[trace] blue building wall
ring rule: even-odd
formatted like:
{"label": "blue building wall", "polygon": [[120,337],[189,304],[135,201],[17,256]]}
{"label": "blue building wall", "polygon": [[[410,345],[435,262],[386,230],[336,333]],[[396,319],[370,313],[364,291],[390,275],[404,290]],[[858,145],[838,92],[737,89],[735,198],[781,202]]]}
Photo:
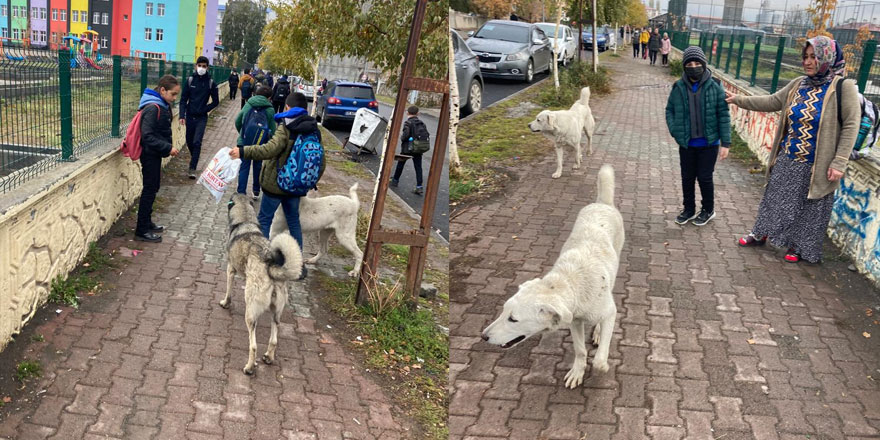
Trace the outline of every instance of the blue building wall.
{"label": "blue building wall", "polygon": [[[131,46],[132,51],[131,56],[144,56],[143,52],[139,54],[134,51],[158,53],[165,53],[166,59],[170,61],[179,61],[181,54],[176,54],[175,49],[178,37],[178,19],[180,11],[180,1],[174,0],[133,0],[132,5]],[[152,15],[146,15],[146,3],[153,3]],[[161,2],[165,7],[164,16],[158,16],[158,6]],[[163,32],[163,41],[157,41],[157,32],[160,28]],[[151,40],[146,39],[146,28],[151,28]],[[189,58],[193,55],[189,53]]]}
{"label": "blue building wall", "polygon": [[[10,0],[0,0],[0,19],[0,37],[9,36],[9,24],[11,11],[10,8]],[[4,11],[1,9],[7,9]]]}

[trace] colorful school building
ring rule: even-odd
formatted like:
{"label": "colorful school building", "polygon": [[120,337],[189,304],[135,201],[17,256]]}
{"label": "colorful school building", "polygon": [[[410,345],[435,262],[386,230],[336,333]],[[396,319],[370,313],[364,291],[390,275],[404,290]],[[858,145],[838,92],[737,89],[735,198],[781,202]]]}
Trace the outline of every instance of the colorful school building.
{"label": "colorful school building", "polygon": [[104,55],[118,55],[175,61],[194,62],[198,56],[203,55],[213,61],[217,34],[218,0],[0,0],[0,42],[5,46],[27,46],[55,50],[64,45],[64,36],[95,39],[100,53]]}

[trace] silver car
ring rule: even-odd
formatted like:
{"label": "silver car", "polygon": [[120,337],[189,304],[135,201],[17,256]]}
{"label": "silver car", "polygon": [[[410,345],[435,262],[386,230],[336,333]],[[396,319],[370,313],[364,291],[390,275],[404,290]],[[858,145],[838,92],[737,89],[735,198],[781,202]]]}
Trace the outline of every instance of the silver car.
{"label": "silver car", "polygon": [[483,77],[498,78],[515,78],[528,82],[532,81],[536,72],[550,71],[553,56],[549,40],[545,33],[535,24],[514,21],[500,20],[489,20],[477,32],[469,32],[468,47],[479,56],[481,70]]}
{"label": "silver car", "polygon": [[480,111],[482,104],[483,81],[477,56],[471,51],[456,31],[451,31],[454,53],[454,58],[461,108],[460,113],[464,115]]}

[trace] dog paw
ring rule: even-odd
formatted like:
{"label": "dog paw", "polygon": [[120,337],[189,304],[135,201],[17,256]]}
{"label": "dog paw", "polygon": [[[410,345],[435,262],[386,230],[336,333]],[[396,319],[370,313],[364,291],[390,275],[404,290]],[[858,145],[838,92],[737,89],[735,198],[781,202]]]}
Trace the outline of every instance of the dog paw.
{"label": "dog paw", "polygon": [[609,366],[607,362],[607,360],[596,360],[594,359],[592,366],[593,371],[600,373],[605,373],[609,370]]}
{"label": "dog paw", "polygon": [[227,309],[229,309],[231,304],[231,301],[223,302],[225,301],[220,301],[219,304],[222,308]]}
{"label": "dog paw", "polygon": [[557,179],[561,177],[562,173],[560,172],[555,172],[557,173],[554,173],[550,176],[554,179]]}
{"label": "dog paw", "polygon": [[354,277],[358,276],[358,271],[354,270],[348,272],[349,277]]}
{"label": "dog paw", "polygon": [[573,367],[565,376],[565,387],[573,389],[581,385],[583,381],[584,372],[584,368]]}
{"label": "dog paw", "polygon": [[249,367],[247,366],[243,368],[243,373],[246,375],[250,376],[254,374],[254,367],[252,366]]}
{"label": "dog paw", "polygon": [[274,361],[274,359],[269,357],[267,354],[264,354],[261,359],[267,365],[272,365]]}
{"label": "dog paw", "polygon": [[573,167],[573,169],[580,169],[581,165],[580,167],[580,164],[575,164]]}

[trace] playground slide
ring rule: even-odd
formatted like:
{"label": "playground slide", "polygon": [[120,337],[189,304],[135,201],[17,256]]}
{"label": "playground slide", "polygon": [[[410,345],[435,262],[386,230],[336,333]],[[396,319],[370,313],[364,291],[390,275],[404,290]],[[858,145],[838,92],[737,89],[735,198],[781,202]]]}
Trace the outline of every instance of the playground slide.
{"label": "playground slide", "polygon": [[95,61],[87,57],[83,56],[83,57],[88,64],[93,68],[97,70],[101,70],[103,68],[99,66],[98,66]]}
{"label": "playground slide", "polygon": [[5,53],[6,58],[13,61],[21,61],[25,59],[23,56],[13,56],[7,53],[6,55]]}

